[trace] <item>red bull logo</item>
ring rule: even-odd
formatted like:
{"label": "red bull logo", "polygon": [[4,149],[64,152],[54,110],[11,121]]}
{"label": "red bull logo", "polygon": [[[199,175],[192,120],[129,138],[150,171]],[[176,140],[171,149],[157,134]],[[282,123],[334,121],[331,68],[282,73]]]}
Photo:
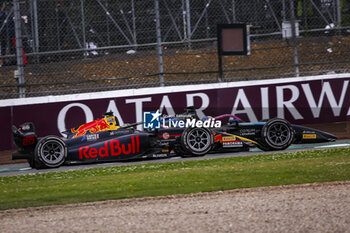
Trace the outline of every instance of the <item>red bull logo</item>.
{"label": "red bull logo", "polygon": [[79,159],[81,160],[85,158],[86,159],[95,158],[98,156],[102,158],[107,157],[113,156],[126,155],[138,153],[140,152],[140,145],[139,136],[131,136],[131,142],[126,144],[121,144],[119,140],[117,140],[117,139],[105,142],[103,146],[99,148],[84,146],[79,148]]}
{"label": "red bull logo", "polygon": [[74,138],[78,137],[83,136],[88,132],[92,133],[96,133],[101,131],[110,130],[108,129],[112,130],[116,128],[115,127],[113,124],[112,126],[107,123],[106,120],[107,119],[99,119],[97,120],[96,120],[80,126],[76,129],[71,129],[71,132],[76,134],[72,137]]}
{"label": "red bull logo", "polygon": [[214,138],[214,141],[217,142],[222,142],[222,136],[220,133],[218,136],[217,134]]}

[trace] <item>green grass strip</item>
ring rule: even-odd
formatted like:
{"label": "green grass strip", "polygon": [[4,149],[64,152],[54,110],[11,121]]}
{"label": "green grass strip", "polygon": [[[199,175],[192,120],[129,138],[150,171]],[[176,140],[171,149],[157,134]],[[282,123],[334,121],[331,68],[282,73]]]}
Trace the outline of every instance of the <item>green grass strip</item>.
{"label": "green grass strip", "polygon": [[0,210],[5,209],[73,203],[138,197],[193,193],[198,192],[243,188],[321,182],[350,180],[350,148],[329,149],[257,155],[244,157],[237,157],[179,162],[157,163],[112,167],[97,168],[82,170],[43,173],[27,175],[0,177]]}

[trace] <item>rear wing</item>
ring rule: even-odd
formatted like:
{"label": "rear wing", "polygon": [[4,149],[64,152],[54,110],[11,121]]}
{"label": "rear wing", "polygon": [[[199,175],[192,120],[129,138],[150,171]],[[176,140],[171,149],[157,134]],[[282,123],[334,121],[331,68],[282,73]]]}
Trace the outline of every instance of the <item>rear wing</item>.
{"label": "rear wing", "polygon": [[33,123],[24,123],[19,128],[15,128],[17,127],[13,125],[12,128],[13,139],[14,143],[18,149],[19,152],[26,153],[32,153],[34,150],[38,140],[35,132],[35,128]]}

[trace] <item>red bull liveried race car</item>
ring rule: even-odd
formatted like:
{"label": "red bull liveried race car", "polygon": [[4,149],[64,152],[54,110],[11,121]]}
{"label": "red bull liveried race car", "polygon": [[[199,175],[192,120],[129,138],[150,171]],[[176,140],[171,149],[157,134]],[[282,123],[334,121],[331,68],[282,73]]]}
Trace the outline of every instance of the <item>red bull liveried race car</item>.
{"label": "red bull liveried race car", "polygon": [[[143,122],[128,125],[120,126],[117,118],[111,113],[107,113],[101,118],[63,132],[67,137],[49,136],[38,138],[33,123],[25,123],[19,127],[12,126],[14,142],[19,149],[12,154],[12,159],[27,159],[31,167],[39,169],[59,167],[64,164],[91,163],[98,162],[123,161],[135,159],[158,158],[164,158],[178,155],[183,157],[202,156],[208,153],[246,151],[251,147],[257,147],[265,151],[282,150],[287,148],[293,143],[308,143],[329,142],[337,139],[334,135],[317,130],[291,124],[284,119],[272,119],[267,121],[252,123],[244,123],[237,117],[227,114],[212,118],[198,120],[195,115],[195,109],[190,107],[181,117],[168,117],[160,119],[159,111],[151,113],[150,124],[156,127],[149,127]],[[142,131],[134,129],[137,124],[143,124],[146,129]],[[223,124],[224,120],[228,121]]]}

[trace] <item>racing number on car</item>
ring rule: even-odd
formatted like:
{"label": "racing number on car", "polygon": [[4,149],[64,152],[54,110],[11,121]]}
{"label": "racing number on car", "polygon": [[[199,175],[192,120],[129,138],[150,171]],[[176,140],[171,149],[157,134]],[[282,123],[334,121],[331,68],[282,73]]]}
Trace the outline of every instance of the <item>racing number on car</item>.
{"label": "racing number on car", "polygon": [[25,136],[27,137],[23,138],[22,144],[23,146],[27,146],[30,145],[35,144],[35,136]]}

